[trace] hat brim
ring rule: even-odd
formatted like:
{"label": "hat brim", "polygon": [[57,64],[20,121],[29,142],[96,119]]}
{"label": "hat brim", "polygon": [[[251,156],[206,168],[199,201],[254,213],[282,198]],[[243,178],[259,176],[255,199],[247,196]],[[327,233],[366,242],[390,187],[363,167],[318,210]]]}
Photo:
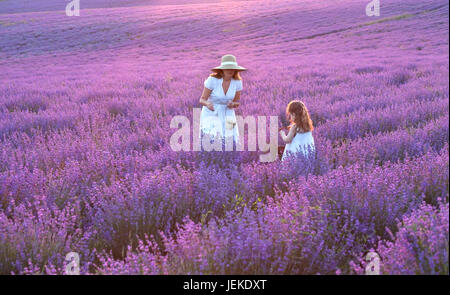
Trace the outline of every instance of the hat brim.
{"label": "hat brim", "polygon": [[242,71],[246,71],[247,69],[243,67],[239,66],[228,65],[228,66],[226,65],[224,66],[219,66],[211,69],[214,70],[219,70],[230,69]]}

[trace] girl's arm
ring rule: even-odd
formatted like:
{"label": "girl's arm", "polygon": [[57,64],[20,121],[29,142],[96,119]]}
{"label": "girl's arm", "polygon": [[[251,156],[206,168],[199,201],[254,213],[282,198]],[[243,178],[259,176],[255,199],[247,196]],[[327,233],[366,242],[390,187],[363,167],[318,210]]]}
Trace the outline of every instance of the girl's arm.
{"label": "girl's arm", "polygon": [[293,139],[296,133],[296,128],[295,124],[293,125],[292,125],[287,135],[285,134],[283,130],[280,131],[280,135],[285,143],[290,143]]}

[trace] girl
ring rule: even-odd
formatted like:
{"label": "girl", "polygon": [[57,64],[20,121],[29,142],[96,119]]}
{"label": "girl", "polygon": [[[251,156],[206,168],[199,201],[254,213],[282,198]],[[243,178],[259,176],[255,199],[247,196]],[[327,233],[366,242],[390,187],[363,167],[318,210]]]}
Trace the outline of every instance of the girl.
{"label": "girl", "polygon": [[290,155],[292,155],[298,152],[302,152],[306,157],[308,154],[308,147],[310,147],[310,152],[315,150],[314,140],[312,134],[314,128],[308,111],[305,105],[302,101],[296,100],[292,100],[288,105],[286,109],[286,113],[290,120],[291,124],[289,127],[289,131],[287,135],[280,129],[280,135],[283,140],[286,144],[282,157],[282,162]]}

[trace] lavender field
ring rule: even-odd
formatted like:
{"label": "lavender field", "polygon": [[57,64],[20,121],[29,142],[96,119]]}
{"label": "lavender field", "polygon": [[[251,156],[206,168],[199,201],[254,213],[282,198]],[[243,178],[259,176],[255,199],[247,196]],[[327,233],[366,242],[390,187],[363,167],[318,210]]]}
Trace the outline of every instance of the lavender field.
{"label": "lavender field", "polygon": [[[66,0],[0,0],[0,274],[65,274],[66,254],[74,251],[80,254],[81,274],[365,274],[365,254],[372,250],[381,255],[381,274],[449,274],[449,0],[381,0],[381,15],[369,17],[364,11],[369,0],[282,0],[224,1],[202,0],[183,1],[161,0],[81,0],[80,17],[65,16]],[[175,129],[170,128],[170,119],[179,114],[191,119],[210,71],[224,54],[233,54],[248,71],[242,73],[243,87],[239,116],[279,116],[279,125],[286,125],[286,103],[296,98],[306,102],[314,127],[317,158],[263,163],[258,160],[259,152],[174,152],[168,142]]]}

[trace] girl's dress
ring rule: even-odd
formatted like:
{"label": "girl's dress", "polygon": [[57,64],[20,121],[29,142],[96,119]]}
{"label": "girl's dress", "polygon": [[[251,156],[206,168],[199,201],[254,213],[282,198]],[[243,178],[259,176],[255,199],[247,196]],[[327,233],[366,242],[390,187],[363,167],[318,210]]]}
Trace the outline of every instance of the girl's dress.
{"label": "girl's dress", "polygon": [[313,136],[311,131],[308,132],[300,133],[298,131],[291,142],[286,144],[282,157],[282,161],[289,157],[290,154],[295,154],[293,153],[302,152],[306,157],[308,154],[308,146],[310,146],[311,153],[315,151],[315,145]]}
{"label": "girl's dress", "polygon": [[212,140],[217,135],[223,139],[229,137],[233,137],[233,141],[237,144],[239,139],[239,135],[235,112],[234,108],[228,108],[227,104],[233,100],[237,91],[241,91],[243,89],[242,80],[231,79],[229,87],[225,95],[222,85],[223,83],[223,78],[219,79],[209,76],[204,82],[204,86],[212,91],[208,100],[214,105],[214,111],[212,111],[205,106],[202,107],[200,118],[200,129],[199,136],[201,140],[203,135],[209,135]]}

